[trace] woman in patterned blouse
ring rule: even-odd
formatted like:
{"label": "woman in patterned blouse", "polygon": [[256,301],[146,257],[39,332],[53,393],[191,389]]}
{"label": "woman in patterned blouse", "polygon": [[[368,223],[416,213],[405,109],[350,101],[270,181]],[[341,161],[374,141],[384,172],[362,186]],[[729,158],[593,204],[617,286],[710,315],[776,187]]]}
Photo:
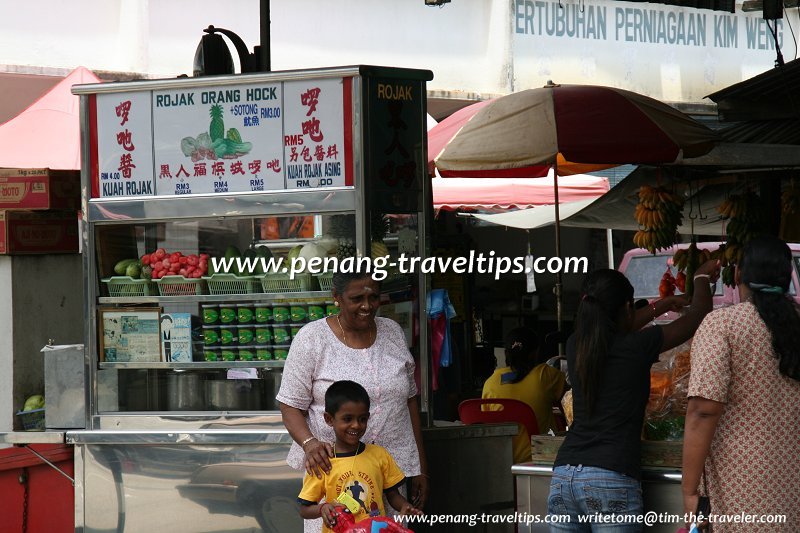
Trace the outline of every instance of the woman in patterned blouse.
{"label": "woman in patterned blouse", "polygon": [[[381,445],[388,450],[406,477],[411,479],[411,492],[407,499],[416,507],[422,509],[428,494],[427,469],[422,441],[413,359],[407,347],[404,332],[397,322],[376,315],[380,302],[380,285],[367,273],[337,273],[333,277],[333,297],[340,314],[311,322],[301,328],[292,342],[284,369],[280,390],[277,396],[284,424],[294,441],[287,458],[288,464],[297,469],[304,468],[309,474],[321,477],[330,471],[335,439],[332,428],[323,421],[324,399],[327,388],[335,381],[350,380],[361,384],[369,393],[371,404],[369,424],[363,442]],[[320,530],[322,525],[312,525],[307,522],[305,531]]]}
{"label": "woman in patterned blouse", "polygon": [[[699,328],[692,343],[689,397],[684,440],[682,485],[685,512],[694,512],[697,507],[700,481],[702,476],[713,515],[756,515],[751,523],[713,523],[714,533],[742,531],[800,531],[800,364],[800,314],[789,294],[793,267],[790,248],[777,237],[763,236],[752,240],[744,247],[743,258],[735,275],[741,303],[709,313]],[[769,515],[784,515],[784,523],[761,523]]]}

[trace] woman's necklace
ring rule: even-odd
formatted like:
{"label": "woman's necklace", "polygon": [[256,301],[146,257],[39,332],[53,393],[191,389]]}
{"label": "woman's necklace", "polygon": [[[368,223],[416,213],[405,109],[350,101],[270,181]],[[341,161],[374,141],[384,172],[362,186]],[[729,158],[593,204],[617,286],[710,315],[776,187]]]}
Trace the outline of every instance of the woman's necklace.
{"label": "woman's necklace", "polygon": [[[350,346],[347,341],[346,333],[341,323],[339,314],[337,314],[336,319],[342,333],[342,341],[347,347],[353,349],[357,349]],[[377,337],[377,325],[375,325],[375,330],[373,335],[372,340],[367,348],[373,345]]]}

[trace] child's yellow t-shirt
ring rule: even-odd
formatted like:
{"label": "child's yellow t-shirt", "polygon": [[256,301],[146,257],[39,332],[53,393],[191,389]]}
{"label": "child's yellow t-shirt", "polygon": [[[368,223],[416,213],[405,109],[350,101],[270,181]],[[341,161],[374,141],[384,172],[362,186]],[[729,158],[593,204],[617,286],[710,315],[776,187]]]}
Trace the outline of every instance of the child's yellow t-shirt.
{"label": "child's yellow t-shirt", "polygon": [[[300,505],[313,505],[323,501],[332,502],[345,490],[361,507],[360,513],[354,515],[356,523],[370,516],[384,515],[383,494],[386,490],[393,488],[402,483],[405,477],[387,450],[381,446],[369,444],[363,445],[358,453],[340,454],[331,459],[331,472],[320,479],[313,475],[305,474],[302,489],[298,497]],[[323,525],[323,533],[332,531]]]}

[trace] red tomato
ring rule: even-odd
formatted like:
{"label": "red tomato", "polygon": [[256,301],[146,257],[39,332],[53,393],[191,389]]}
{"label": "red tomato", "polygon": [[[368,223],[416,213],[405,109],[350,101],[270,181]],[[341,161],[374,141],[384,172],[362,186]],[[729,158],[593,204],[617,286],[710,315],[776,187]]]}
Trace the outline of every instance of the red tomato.
{"label": "red tomato", "polygon": [[179,260],[179,258],[183,255],[179,252],[175,252],[169,255],[169,257],[171,262],[175,262]]}
{"label": "red tomato", "polygon": [[185,268],[181,268],[180,270],[179,268],[178,274],[185,277],[187,276],[187,271]]}
{"label": "red tomato", "polygon": [[173,274],[177,273],[180,269],[180,265],[179,263],[175,263],[170,265],[169,269],[168,269],[171,274]]}
{"label": "red tomato", "polygon": [[188,259],[186,256],[182,256],[178,258],[178,260],[179,264],[184,265],[186,265],[188,261]]}
{"label": "red tomato", "polygon": [[157,270],[159,271],[154,270],[151,275],[151,279],[160,279],[162,276],[162,272],[161,270]]}
{"label": "red tomato", "polygon": [[146,254],[142,256],[140,260],[142,265],[149,265],[150,263],[150,256]]}
{"label": "red tomato", "polygon": [[167,254],[165,249],[161,248],[158,248],[154,253],[155,254],[157,259],[163,259]]}
{"label": "red tomato", "polygon": [[168,258],[164,258],[161,263],[164,269],[169,269],[171,265],[171,263],[169,259]]}
{"label": "red tomato", "polygon": [[184,270],[188,273],[186,274],[190,274],[196,270],[196,267],[191,265],[187,265],[183,270]]}
{"label": "red tomato", "polygon": [[192,278],[199,278],[203,275],[202,274],[199,270],[196,270],[190,274],[189,277]]}
{"label": "red tomato", "polygon": [[187,257],[187,263],[188,265],[197,266],[200,261],[200,260],[196,255],[192,254]]}
{"label": "red tomato", "polygon": [[205,253],[200,253],[199,256],[201,260],[208,261],[210,257],[210,255]]}
{"label": "red tomato", "polygon": [[205,271],[207,271],[207,261],[203,260],[200,260],[197,266],[202,270]]}

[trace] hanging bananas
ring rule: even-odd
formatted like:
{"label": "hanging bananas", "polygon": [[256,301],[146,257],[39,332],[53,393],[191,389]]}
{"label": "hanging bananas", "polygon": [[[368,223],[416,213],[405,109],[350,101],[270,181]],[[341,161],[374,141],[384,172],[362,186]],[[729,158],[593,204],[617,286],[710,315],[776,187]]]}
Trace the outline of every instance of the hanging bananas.
{"label": "hanging bananas", "polygon": [[743,247],[747,242],[761,233],[766,224],[764,207],[759,196],[750,190],[742,194],[729,196],[718,208],[721,218],[728,220],[726,227],[727,239],[726,245],[720,247],[718,258],[723,266],[721,277],[725,284],[732,287],[735,283],[734,279],[735,265],[741,262]]}
{"label": "hanging bananas", "polygon": [[637,247],[644,248],[654,254],[658,250],[668,248],[674,244],[676,231],[682,220],[683,198],[679,195],[660,187],[654,187],[645,185],[640,188],[638,195],[639,201],[636,206],[635,213],[636,222],[642,227],[634,236],[633,240]]}

